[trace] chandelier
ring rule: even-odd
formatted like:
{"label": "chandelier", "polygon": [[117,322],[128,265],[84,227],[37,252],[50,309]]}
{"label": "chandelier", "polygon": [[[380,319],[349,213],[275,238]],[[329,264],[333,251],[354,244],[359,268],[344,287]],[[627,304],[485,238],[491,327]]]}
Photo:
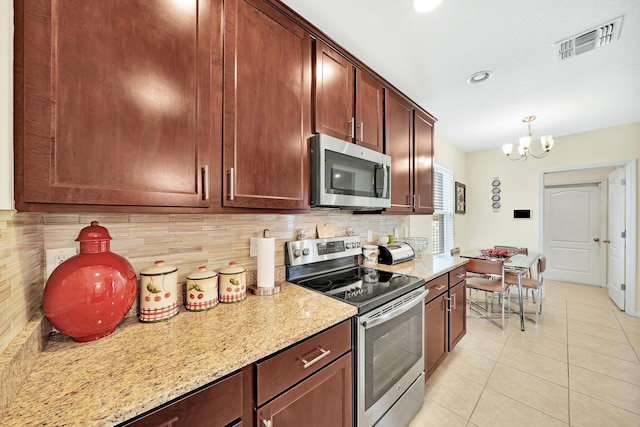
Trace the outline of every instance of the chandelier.
{"label": "chandelier", "polygon": [[527,123],[528,129],[527,135],[520,138],[519,141],[519,145],[517,149],[519,157],[511,157],[513,149],[513,144],[506,144],[502,147],[505,155],[511,160],[526,160],[530,156],[540,159],[548,155],[553,146],[554,142],[552,135],[546,135],[541,137],[539,142],[543,151],[539,154],[536,154],[530,149],[532,141],[531,121],[532,123],[536,118],[535,114],[530,116],[526,116],[521,120],[526,123]]}

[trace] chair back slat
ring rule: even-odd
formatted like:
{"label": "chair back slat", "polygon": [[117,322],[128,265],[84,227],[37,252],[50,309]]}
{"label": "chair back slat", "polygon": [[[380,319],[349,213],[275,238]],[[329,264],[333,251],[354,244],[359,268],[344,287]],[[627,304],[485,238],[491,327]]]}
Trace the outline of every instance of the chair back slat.
{"label": "chair back slat", "polygon": [[467,272],[471,272],[485,274],[499,275],[504,276],[504,265],[503,261],[495,260],[486,260],[480,259],[470,258],[468,263],[466,264],[466,268]]}
{"label": "chair back slat", "polygon": [[543,273],[546,269],[546,258],[545,256],[541,256],[538,261],[538,274]]}

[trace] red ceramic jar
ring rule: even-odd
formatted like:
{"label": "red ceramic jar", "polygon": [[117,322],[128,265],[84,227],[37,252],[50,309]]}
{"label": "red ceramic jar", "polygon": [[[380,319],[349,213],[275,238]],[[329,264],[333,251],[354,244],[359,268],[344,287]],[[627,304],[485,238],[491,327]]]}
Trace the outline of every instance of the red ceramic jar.
{"label": "red ceramic jar", "polygon": [[76,241],[80,242],[80,254],[66,260],[53,271],[46,284],[43,297],[45,314],[53,326],[63,333],[72,337],[74,341],[81,342],[96,340],[112,333],[125,316],[134,302],[137,291],[137,278],[134,269],[126,259],[110,251],[110,236],[106,228],[99,226],[97,221],[93,221],[90,226],[83,228]]}

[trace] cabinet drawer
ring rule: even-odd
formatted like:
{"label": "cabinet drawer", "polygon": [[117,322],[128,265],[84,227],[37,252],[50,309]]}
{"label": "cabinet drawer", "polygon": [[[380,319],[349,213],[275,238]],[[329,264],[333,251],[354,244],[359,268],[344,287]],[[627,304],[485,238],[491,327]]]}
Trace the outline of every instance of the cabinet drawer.
{"label": "cabinet drawer", "polygon": [[449,272],[449,279],[450,287],[452,287],[461,282],[465,280],[466,274],[466,267],[467,266],[463,265]]}
{"label": "cabinet drawer", "polygon": [[257,398],[257,405],[261,406],[265,402],[326,365],[351,349],[351,328],[350,319],[330,329],[304,341],[282,352],[256,364]]}
{"label": "cabinet drawer", "polygon": [[425,284],[425,289],[429,290],[429,293],[426,298],[426,303],[434,299],[444,292],[448,291],[448,286],[449,282],[447,273],[442,275],[430,281]]}
{"label": "cabinet drawer", "polygon": [[167,426],[175,427],[184,426],[192,427],[196,426],[227,425],[233,421],[241,418],[243,414],[243,400],[242,396],[243,386],[243,373],[239,372],[221,381],[185,397],[178,401],[149,414],[137,420],[123,425],[136,427]]}

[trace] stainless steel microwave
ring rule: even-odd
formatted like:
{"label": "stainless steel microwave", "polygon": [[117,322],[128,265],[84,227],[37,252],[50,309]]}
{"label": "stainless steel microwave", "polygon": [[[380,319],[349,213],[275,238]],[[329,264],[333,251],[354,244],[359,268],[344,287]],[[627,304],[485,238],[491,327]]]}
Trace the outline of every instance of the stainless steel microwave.
{"label": "stainless steel microwave", "polygon": [[379,210],[390,207],[391,169],[391,157],[381,153],[323,134],[316,134],[311,139],[311,208],[337,208],[349,210]]}

